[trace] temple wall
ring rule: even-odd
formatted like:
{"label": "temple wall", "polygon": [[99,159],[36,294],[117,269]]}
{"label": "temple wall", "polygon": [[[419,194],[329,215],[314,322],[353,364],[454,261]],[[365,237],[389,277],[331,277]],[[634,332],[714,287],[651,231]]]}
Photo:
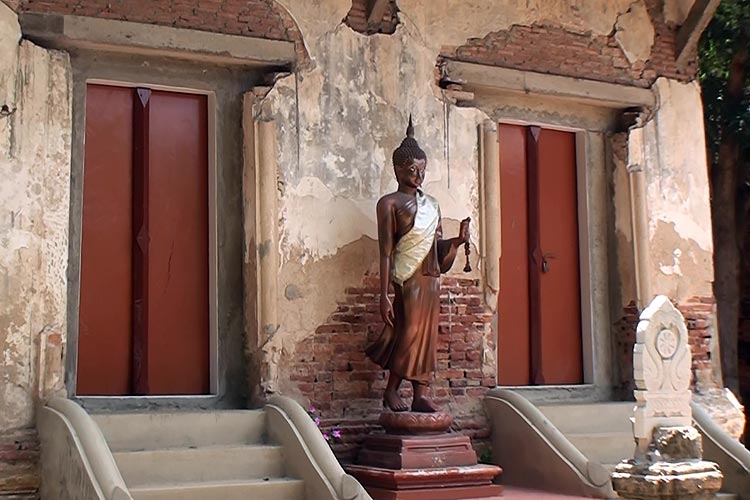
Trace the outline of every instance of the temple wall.
{"label": "temple wall", "polygon": [[[479,63],[576,76],[643,87],[654,85],[659,104],[646,121],[644,153],[647,174],[648,270],[653,293],[665,293],[685,307],[712,310],[711,235],[700,101],[695,77],[693,62],[684,71],[674,66],[674,29],[689,5],[653,2],[608,2],[596,9],[582,2],[527,2],[523,9],[510,0],[487,11],[483,2],[442,0],[434,2],[398,1],[398,23],[393,34],[362,35],[339,21],[346,18],[352,3],[344,0],[320,3],[286,0],[281,2],[299,24],[310,58],[310,66],[277,82],[269,94],[255,102],[255,119],[274,122],[277,129],[279,263],[278,324],[261,326],[262,386],[267,392],[284,392],[323,409],[332,424],[348,419],[365,428],[376,414],[383,375],[361,356],[361,347],[377,332],[377,255],[375,205],[378,198],[396,187],[389,156],[401,139],[409,113],[414,115],[416,134],[429,159],[425,189],[439,199],[448,236],[454,233],[459,219],[472,215],[474,255],[481,246],[477,125],[503,115],[494,107],[462,108],[453,106],[437,86],[434,67],[440,56]],[[446,387],[437,388],[438,398],[468,422],[478,414],[483,383],[490,383],[497,372],[494,304],[486,304],[480,292],[474,297],[468,289],[462,300],[482,307],[462,310],[475,343],[468,348],[482,354],[474,365],[459,353],[462,347],[449,344],[442,366]],[[636,297],[625,136],[620,163],[611,161],[612,206],[607,208],[612,229],[610,248],[613,338]],[[699,360],[708,365],[714,332],[699,321],[694,337]],[[475,289],[483,288],[481,262],[474,262],[474,273],[465,277],[457,265],[448,278],[476,280]],[[545,44],[532,55],[522,45],[535,38]],[[456,385],[451,377],[471,381],[471,396]],[[556,118],[576,113],[551,107]],[[583,117],[599,118],[597,112],[581,107]],[[621,371],[632,373],[632,365],[624,356]],[[514,114],[526,106],[535,104],[519,99]],[[588,56],[569,47],[588,46]],[[583,66],[570,65],[583,57],[591,58]],[[451,304],[444,298],[443,313],[451,312]],[[489,313],[492,320],[485,324],[481,318]],[[698,124],[686,132],[684,123]],[[632,335],[632,323],[624,329]]]}
{"label": "temple wall", "polygon": [[[693,60],[683,69],[674,65],[674,27],[684,21],[693,0],[617,0],[602,2],[583,0],[397,0],[388,10],[387,34],[366,35],[361,0],[252,0],[253,10],[242,0],[160,2],[156,9],[139,2],[6,0],[0,7],[0,102],[8,105],[9,115],[0,114],[0,161],[3,167],[3,283],[2,374],[0,382],[0,431],[31,427],[35,398],[63,390],[70,155],[70,82],[67,55],[22,42],[14,10],[97,17],[296,42],[299,61],[294,73],[277,79],[268,92],[258,90],[249,110],[257,124],[271,123],[275,132],[271,196],[277,209],[257,215],[269,222],[278,245],[254,240],[255,225],[246,222],[246,263],[273,255],[275,287],[262,286],[246,297],[248,370],[266,393],[280,392],[321,408],[328,425],[348,424],[351,437],[365,430],[377,415],[384,374],[362,356],[362,348],[378,331],[376,201],[396,187],[389,156],[402,139],[409,114],[413,114],[417,138],[429,157],[425,189],[441,203],[445,235],[454,236],[461,218],[472,216],[472,273],[462,273],[463,255],[443,283],[437,397],[456,415],[460,428],[478,438],[486,437],[480,396],[495,383],[497,317],[479,254],[490,234],[483,234],[479,125],[509,119],[587,130],[595,144],[607,144],[596,174],[606,176],[606,188],[595,194],[597,211],[609,229],[609,241],[598,240],[591,245],[605,256],[598,271],[609,295],[611,332],[617,368],[597,385],[628,385],[622,374],[633,374],[628,354],[639,300],[629,170],[637,153],[645,181],[645,249],[649,258],[641,263],[650,295],[667,294],[690,316],[695,367],[706,381],[720,382],[712,349],[718,343],[713,326],[711,232],[701,110]],[[614,119],[619,112],[576,103],[544,101],[532,93],[499,104],[477,97],[476,107],[459,107],[439,85],[437,65],[445,59],[654,89],[658,104],[642,117],[639,153],[632,147],[637,141]],[[255,294],[275,311],[273,322],[254,324]],[[255,283],[255,269],[245,271],[245,283]],[[245,191],[245,205],[253,205],[254,193]]]}
{"label": "temple wall", "polygon": [[36,454],[34,434],[27,431],[34,426],[34,404],[41,398],[64,392],[64,348],[66,336],[67,271],[69,207],[70,143],[71,139],[70,74],[67,53],[43,50],[27,41],[19,43],[21,36],[15,13],[4,4],[0,4],[0,168],[3,174],[0,190],[0,235],[0,304],[0,352],[0,449],[6,450],[0,460],[0,493],[35,489],[36,476],[32,473]]}

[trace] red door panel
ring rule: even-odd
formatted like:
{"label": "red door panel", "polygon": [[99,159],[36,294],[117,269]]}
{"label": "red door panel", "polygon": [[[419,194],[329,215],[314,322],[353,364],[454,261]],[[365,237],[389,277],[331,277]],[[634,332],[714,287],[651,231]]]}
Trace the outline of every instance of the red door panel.
{"label": "red door panel", "polygon": [[530,363],[529,314],[528,231],[527,171],[526,164],[526,128],[522,126],[500,124],[499,129],[499,141],[501,177],[501,236],[502,248],[500,266],[499,321],[498,350],[498,383],[502,385],[529,385]]}
{"label": "red door panel", "polygon": [[577,194],[575,134],[533,127],[499,124],[501,184],[501,250],[498,337],[498,381],[499,385],[573,384],[582,382],[582,366]]}
{"label": "red door panel", "polygon": [[78,347],[77,393],[81,395],[127,395],[131,390],[132,323],[131,319],[132,297],[131,275],[132,223],[132,90],[127,88],[87,85],[83,204]]}
{"label": "red door panel", "polygon": [[582,382],[582,358],[579,257],[575,133],[542,129],[539,139],[539,234],[541,251],[548,264],[540,275],[541,333],[541,365],[545,384],[574,384]]}
{"label": "red door panel", "polygon": [[81,395],[170,394],[203,394],[209,392],[208,224],[208,187],[207,100],[205,96],[96,85],[88,85],[87,93],[81,286],[77,393]]}
{"label": "red door panel", "polygon": [[149,176],[148,218],[149,222],[148,293],[149,301],[148,334],[148,374],[150,394],[200,394],[209,392],[208,237],[207,101],[206,96],[153,91],[150,100]]}

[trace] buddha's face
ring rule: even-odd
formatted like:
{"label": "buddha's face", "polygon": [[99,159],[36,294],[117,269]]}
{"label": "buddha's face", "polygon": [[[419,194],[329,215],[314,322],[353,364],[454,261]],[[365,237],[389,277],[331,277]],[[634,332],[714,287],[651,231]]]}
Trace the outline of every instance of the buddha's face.
{"label": "buddha's face", "polygon": [[415,159],[410,165],[395,167],[395,174],[399,185],[403,185],[412,188],[417,188],[421,187],[425,175],[426,165],[426,159]]}

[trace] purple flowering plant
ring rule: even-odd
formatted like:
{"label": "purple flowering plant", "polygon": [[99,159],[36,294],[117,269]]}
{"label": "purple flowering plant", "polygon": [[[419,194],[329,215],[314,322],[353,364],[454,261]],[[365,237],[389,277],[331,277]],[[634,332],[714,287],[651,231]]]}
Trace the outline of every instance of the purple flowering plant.
{"label": "purple flowering plant", "polygon": [[[329,445],[340,441],[342,436],[340,428],[334,428],[329,432],[325,432],[321,430],[323,437],[329,444]],[[307,411],[308,414],[318,428],[320,428],[321,420],[318,414],[318,410],[314,406],[310,406]]]}

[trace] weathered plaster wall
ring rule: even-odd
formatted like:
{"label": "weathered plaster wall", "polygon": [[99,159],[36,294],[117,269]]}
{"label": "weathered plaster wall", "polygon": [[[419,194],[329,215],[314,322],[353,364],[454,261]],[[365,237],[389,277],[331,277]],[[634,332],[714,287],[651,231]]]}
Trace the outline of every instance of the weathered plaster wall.
{"label": "weathered plaster wall", "polygon": [[700,90],[697,82],[685,83],[660,78],[655,85],[658,98],[658,109],[644,129],[648,213],[651,287],[654,294],[666,294],[674,300],[681,301],[694,296],[712,296],[713,268],[712,254],[713,250],[704,129]]}
{"label": "weathered plaster wall", "polygon": [[22,39],[15,12],[0,2],[0,170],[3,174],[0,183],[0,349],[0,451],[0,494],[35,493],[39,483],[37,471],[38,447],[34,425],[34,404],[38,399],[63,392],[64,349],[66,333],[66,316],[70,142],[70,75],[68,57],[65,53],[46,51]]}
{"label": "weathered plaster wall", "polygon": [[4,112],[0,116],[0,169],[3,173],[0,189],[0,302],[3,306],[0,316],[0,431],[33,426],[33,405],[35,398],[60,392],[63,388],[62,361],[66,330],[66,286],[71,124],[69,64],[67,54],[45,50],[25,41],[19,45],[20,31],[15,14],[6,5],[0,5],[0,39],[2,91],[0,97]]}
{"label": "weathered plaster wall", "polygon": [[679,303],[693,297],[712,297],[713,268],[712,255],[713,250],[708,181],[700,90],[697,82],[680,82],[660,77],[653,87],[658,98],[656,110],[646,118],[643,127],[630,133],[628,144],[623,136],[612,139],[613,157],[614,227],[619,255],[626,257],[618,260],[623,289],[622,306],[635,299],[635,284],[626,277],[636,275],[631,263],[633,259],[632,203],[631,180],[628,169],[643,172],[645,183],[645,202],[648,246],[644,258],[645,274],[649,284],[649,296],[641,299],[647,303],[655,294],[665,294]]}
{"label": "weathered plaster wall", "polygon": [[[280,277],[278,297],[278,323],[269,339],[259,341],[265,345],[265,364],[277,368],[266,373],[265,390],[302,394],[287,372],[298,345],[313,334],[337,310],[347,288],[360,286],[365,273],[376,270],[377,243],[374,205],[379,197],[395,188],[389,156],[401,139],[409,112],[414,114],[417,137],[430,158],[425,188],[439,199],[449,236],[460,218],[471,214],[477,229],[481,224],[479,215],[477,125],[488,117],[476,109],[457,108],[447,104],[435,82],[435,63],[444,48],[465,44],[468,40],[517,25],[543,24],[571,32],[607,36],[619,29],[622,35],[616,40],[633,60],[642,63],[653,43],[653,26],[644,2],[618,1],[591,6],[569,1],[528,1],[522,8],[515,2],[437,0],[433,2],[398,1],[399,23],[393,35],[361,35],[342,23],[352,3],[344,0],[316,2],[281,0],[298,23],[311,61],[307,69],[279,80],[269,94],[255,103],[256,120],[274,120],[278,131],[277,151],[279,187]],[[607,111],[585,110],[592,130],[606,130],[611,118]],[[515,109],[525,109],[529,103],[507,103]],[[566,115],[564,102],[554,113]],[[480,236],[474,231],[473,242],[476,248]],[[585,67],[578,76],[587,77]]]}

